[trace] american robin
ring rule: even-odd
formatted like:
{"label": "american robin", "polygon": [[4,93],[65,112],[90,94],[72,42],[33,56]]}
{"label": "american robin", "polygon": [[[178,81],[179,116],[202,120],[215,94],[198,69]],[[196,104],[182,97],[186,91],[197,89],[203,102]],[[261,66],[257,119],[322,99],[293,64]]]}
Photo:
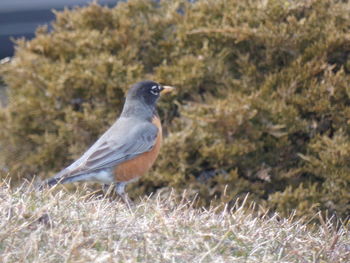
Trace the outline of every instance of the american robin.
{"label": "american robin", "polygon": [[128,198],[125,192],[125,187],[128,183],[136,180],[147,172],[151,167],[155,161],[159,153],[162,139],[162,129],[161,124],[156,107],[157,101],[161,94],[167,93],[173,90],[173,87],[168,86],[164,86],[152,81],[144,81],[134,84],[128,92],[122,112],[118,119],[80,158],[48,180],[46,183],[50,187],[59,183],[62,184],[83,181],[95,181],[106,185],[115,184],[115,192],[119,195],[128,203]]}

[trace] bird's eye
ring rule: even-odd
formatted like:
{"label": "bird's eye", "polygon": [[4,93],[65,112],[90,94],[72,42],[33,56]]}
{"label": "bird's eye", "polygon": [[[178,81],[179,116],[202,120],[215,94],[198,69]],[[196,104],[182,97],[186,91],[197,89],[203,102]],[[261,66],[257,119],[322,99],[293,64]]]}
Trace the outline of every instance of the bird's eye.
{"label": "bird's eye", "polygon": [[151,89],[151,91],[150,91],[153,95],[158,96],[159,95],[160,87],[158,86],[152,86]]}

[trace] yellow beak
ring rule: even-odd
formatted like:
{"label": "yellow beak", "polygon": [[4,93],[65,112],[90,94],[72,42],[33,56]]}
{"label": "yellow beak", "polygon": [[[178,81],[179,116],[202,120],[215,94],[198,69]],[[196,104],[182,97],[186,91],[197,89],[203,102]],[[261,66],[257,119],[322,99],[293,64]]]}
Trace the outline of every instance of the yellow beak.
{"label": "yellow beak", "polygon": [[161,86],[163,87],[163,91],[162,89],[161,94],[164,94],[172,92],[175,88],[170,86]]}

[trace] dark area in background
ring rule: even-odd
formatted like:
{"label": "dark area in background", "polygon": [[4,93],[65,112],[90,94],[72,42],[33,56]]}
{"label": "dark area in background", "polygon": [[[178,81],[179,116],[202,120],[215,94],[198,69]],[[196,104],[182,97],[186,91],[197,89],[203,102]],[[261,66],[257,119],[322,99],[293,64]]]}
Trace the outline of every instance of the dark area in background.
{"label": "dark area in background", "polygon": [[5,86],[2,82],[0,78],[0,107],[5,107],[7,103],[7,98],[6,93]]}
{"label": "dark area in background", "polygon": [[[36,28],[41,25],[49,24],[55,17],[52,11],[53,9],[58,10],[62,10],[66,7],[71,8],[77,6],[87,5],[89,3],[93,0],[18,0],[0,0],[0,59],[10,56],[13,56],[14,52],[14,44],[12,39],[24,38],[29,39],[33,38]],[[102,0],[98,1],[101,5],[113,6],[121,0]]]}
{"label": "dark area in background", "polygon": [[8,56],[12,56],[14,51],[14,44],[12,39],[15,39],[23,37],[27,39],[30,39],[34,37],[34,33],[36,29],[39,25],[43,25],[48,23],[54,19],[54,15],[50,9],[45,9],[41,10],[16,11],[12,11],[5,13],[0,12],[0,41],[1,45],[0,54],[0,59]]}

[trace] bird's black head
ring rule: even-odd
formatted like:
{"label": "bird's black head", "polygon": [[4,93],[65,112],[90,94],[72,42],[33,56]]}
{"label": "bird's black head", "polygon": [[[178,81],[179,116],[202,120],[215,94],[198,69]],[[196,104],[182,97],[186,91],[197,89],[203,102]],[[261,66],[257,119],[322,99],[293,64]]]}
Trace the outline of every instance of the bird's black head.
{"label": "bird's black head", "polygon": [[156,82],[152,81],[142,81],[133,85],[131,89],[129,91],[127,95],[127,100],[136,100],[141,101],[147,105],[151,106],[155,105],[161,93],[166,93],[172,90],[174,88],[167,86],[163,86]]}

